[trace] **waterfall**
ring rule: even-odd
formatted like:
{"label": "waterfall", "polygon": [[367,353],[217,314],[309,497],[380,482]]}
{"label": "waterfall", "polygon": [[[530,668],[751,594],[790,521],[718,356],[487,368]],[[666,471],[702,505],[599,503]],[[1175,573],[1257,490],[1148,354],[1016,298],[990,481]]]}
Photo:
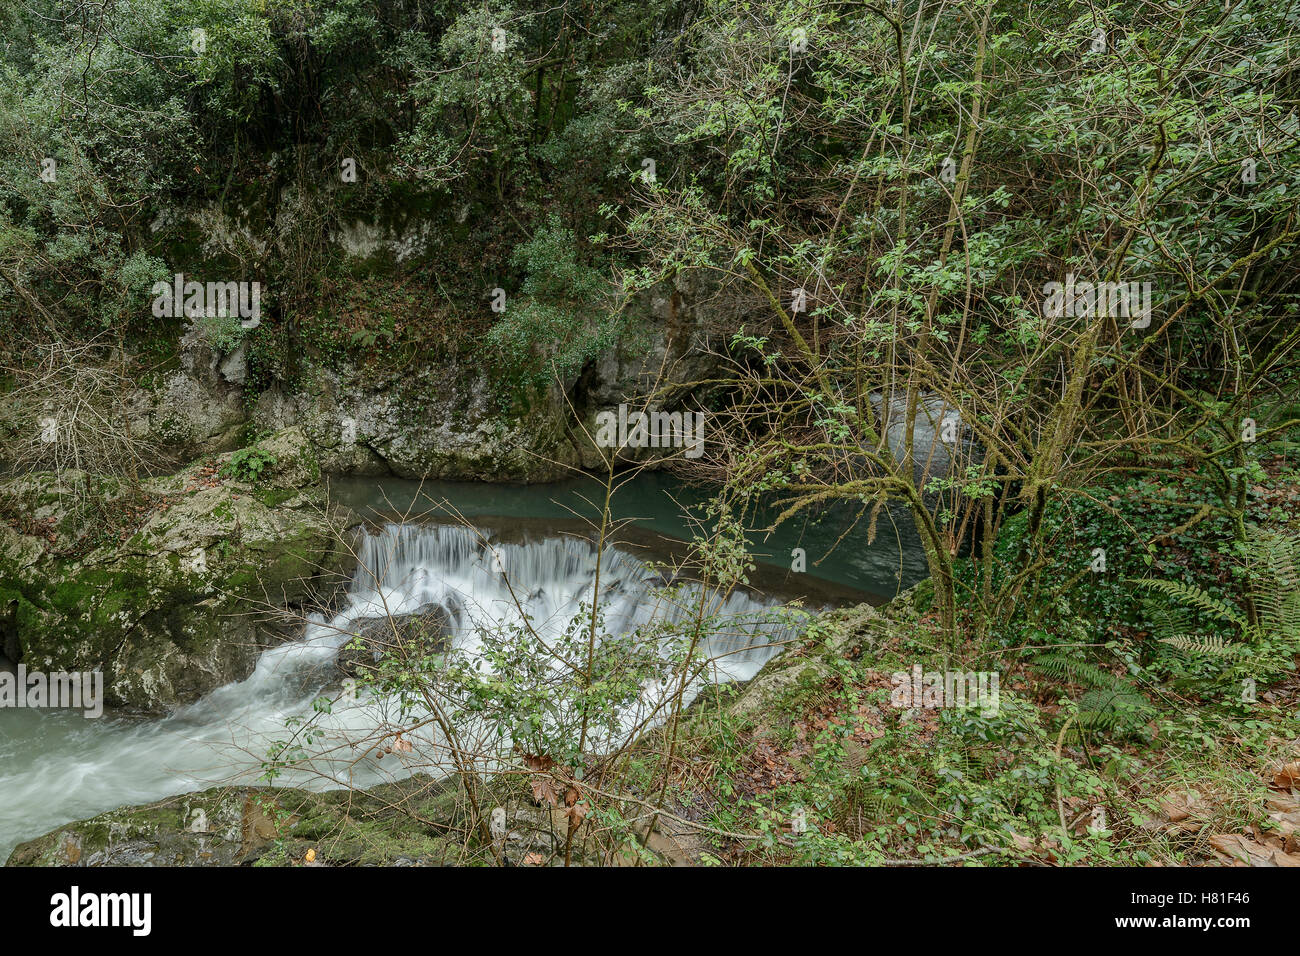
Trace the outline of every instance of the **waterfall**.
{"label": "waterfall", "polygon": [[[484,539],[476,530],[456,525],[389,525],[380,533],[367,536],[359,550],[359,565],[350,590],[351,607],[343,613],[343,619],[409,613],[435,604],[448,614],[454,642],[473,642],[476,629],[520,622],[522,612],[543,635],[567,626],[583,604],[592,602],[596,570],[596,550],[589,542],[572,536],[547,536],[517,544]],[[654,621],[678,624],[700,598],[700,585],[688,581],[674,602],[656,596],[657,575],[646,563],[616,546],[606,546],[600,562],[600,599],[607,633],[626,636]],[[748,680],[774,652],[772,647],[790,636],[767,610],[774,604],[735,590],[723,599],[710,598],[705,609],[715,625],[704,650],[717,659],[718,678]]]}
{"label": "waterfall", "polygon": [[[437,612],[445,616],[449,645],[472,657],[485,630],[529,624],[543,639],[559,634],[593,597],[596,582],[596,548],[584,539],[551,533],[502,541],[501,536],[458,525],[392,524],[365,535],[358,549],[359,564],[342,604],[330,616],[311,614],[298,639],[265,650],[249,678],[220,688],[162,720],[141,721],[110,717],[92,721],[64,712],[7,711],[0,720],[0,860],[16,844],[67,821],[226,782],[256,783],[273,742],[287,738],[286,720],[312,718],[323,736],[317,744],[330,752],[302,772],[289,772],[275,782],[317,788],[344,785],[367,786],[418,770],[451,769],[435,756],[440,741],[427,731],[413,737],[422,760],[375,760],[374,745],[354,746],[406,721],[392,700],[363,693],[353,702],[336,702],[328,713],[318,713],[316,702],[340,684],[335,662],[362,623],[388,615]],[[701,648],[708,659],[707,680],[747,680],[791,637],[790,628],[773,614],[777,601],[734,590],[705,598],[709,627]],[[660,587],[663,573],[620,546],[606,546],[600,561],[600,594],[605,635],[624,637],[648,626],[680,623],[702,596],[699,583],[676,581],[671,600]],[[635,727],[661,703],[666,688],[649,686],[624,723]],[[688,687],[688,698],[704,685],[699,680]]]}

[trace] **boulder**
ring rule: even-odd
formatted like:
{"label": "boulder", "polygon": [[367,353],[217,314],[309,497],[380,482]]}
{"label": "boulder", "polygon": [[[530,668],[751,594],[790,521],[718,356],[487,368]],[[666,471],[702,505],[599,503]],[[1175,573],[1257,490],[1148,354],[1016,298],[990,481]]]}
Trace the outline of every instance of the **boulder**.
{"label": "boulder", "polygon": [[339,532],[356,521],[349,513],[327,507],[319,488],[294,484],[320,470],[303,435],[285,434],[266,443],[276,454],[276,469],[255,486],[220,476],[220,460],[142,483],[138,489],[76,473],[30,475],[0,483],[0,543],[0,643],[9,658],[41,671],[104,671],[106,703],[154,712],[192,701],[216,687],[247,676],[266,645],[296,632],[299,616],[346,583],[354,561]]}
{"label": "boulder", "polygon": [[337,661],[338,669],[348,676],[357,677],[374,672],[377,664],[387,655],[393,655],[402,660],[416,660],[445,650],[448,644],[448,613],[441,605],[428,604],[414,612],[386,617],[357,619],[353,624],[353,637],[341,648]]}

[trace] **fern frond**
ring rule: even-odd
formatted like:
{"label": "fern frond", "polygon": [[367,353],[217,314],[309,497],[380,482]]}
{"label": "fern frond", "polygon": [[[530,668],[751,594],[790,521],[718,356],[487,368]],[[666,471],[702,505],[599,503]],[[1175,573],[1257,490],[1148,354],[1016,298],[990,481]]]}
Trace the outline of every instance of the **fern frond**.
{"label": "fern frond", "polygon": [[1133,580],[1135,584],[1158,592],[1174,600],[1192,607],[1213,618],[1236,625],[1240,629],[1244,629],[1246,624],[1245,616],[1235,607],[1214,597],[1198,587],[1176,581],[1146,578]]}
{"label": "fern frond", "polygon": [[1258,632],[1253,637],[1265,639],[1276,637],[1292,641],[1300,638],[1300,537],[1254,528],[1246,544],[1246,560],[1253,586],[1253,596],[1259,622]]}
{"label": "fern frond", "polygon": [[1153,629],[1158,633],[1169,634],[1181,634],[1197,630],[1196,622],[1188,609],[1146,596],[1140,602],[1145,617],[1151,621]]}
{"label": "fern frond", "polygon": [[1062,651],[1051,651],[1032,658],[1030,663],[1034,668],[1053,680],[1081,684],[1087,687],[1114,687],[1117,680],[1113,674],[1078,655]]}
{"label": "fern frond", "polygon": [[1187,654],[1201,654],[1209,656],[1229,656],[1240,653],[1246,649],[1241,644],[1229,643],[1222,636],[1210,635],[1177,634],[1173,636],[1160,639],[1160,643],[1170,645]]}
{"label": "fern frond", "polygon": [[1290,592],[1300,588],[1300,537],[1272,531],[1262,531],[1256,528],[1248,538],[1245,544],[1247,566],[1253,572],[1267,578],[1283,592]]}

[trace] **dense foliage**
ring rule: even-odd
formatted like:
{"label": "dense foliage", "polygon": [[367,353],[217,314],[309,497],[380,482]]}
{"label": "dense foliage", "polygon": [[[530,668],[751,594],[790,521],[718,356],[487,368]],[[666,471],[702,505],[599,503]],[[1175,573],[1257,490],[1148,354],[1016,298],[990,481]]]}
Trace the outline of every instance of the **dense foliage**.
{"label": "dense foliage", "polygon": [[[173,356],[182,324],[151,307],[153,285],[178,273],[266,284],[260,323],[204,316],[202,333],[219,353],[246,345],[250,392],[293,385],[302,363],[432,361],[445,352],[470,353],[509,396],[577,379],[602,353],[639,332],[629,302],[685,275],[707,277],[724,345],[692,401],[708,404],[710,453],[695,470],[721,488],[709,547],[741,539],[730,526],[762,505],[783,521],[847,504],[871,531],[897,506],[915,523],[931,574],[909,649],[993,658],[1026,681],[999,724],[961,731],[998,738],[956,773],[984,777],[960,822],[926,837],[985,840],[1011,825],[1065,823],[1060,780],[1104,787],[1095,769],[1060,771],[1062,746],[1200,733],[1155,717],[1173,694],[1223,707],[1236,722],[1257,688],[1291,680],[1300,649],[1294,473],[1300,410],[1300,76],[1294,11],[1258,0],[1181,0],[1109,4],[904,0],[888,5],[827,0],[515,0],[110,0],[104,4],[0,0],[0,351],[11,369],[87,340],[117,371],[91,380],[107,394],[140,362]],[[665,677],[663,660],[606,660],[596,653],[597,608],[561,642],[570,659],[589,655],[578,686],[554,690],[546,667],[506,693],[464,670],[452,674],[467,709],[528,729],[533,755],[581,769],[601,715],[651,676],[685,686],[689,659]],[[916,808],[906,795],[843,779],[824,792],[798,787],[784,798]],[[834,706],[859,706],[871,677],[859,655],[837,664]],[[679,738],[679,691],[661,766],[633,764],[662,804]],[[509,632],[486,644],[501,663],[526,673],[530,638]],[[572,720],[549,746],[533,719],[544,703]],[[1048,684],[1069,701],[1042,723],[1027,711]],[[830,841],[814,843],[809,861],[876,858]],[[1019,740],[1034,754],[999,778],[1000,745]],[[228,468],[251,481],[268,461],[247,449]],[[940,774],[926,799],[957,800],[955,778]],[[754,822],[728,810],[714,821],[723,832]],[[958,433],[918,445],[950,419]],[[937,453],[953,464],[940,478],[928,466]],[[744,576],[732,568],[712,578],[734,587]],[[1269,733],[1245,726],[1254,751]]]}

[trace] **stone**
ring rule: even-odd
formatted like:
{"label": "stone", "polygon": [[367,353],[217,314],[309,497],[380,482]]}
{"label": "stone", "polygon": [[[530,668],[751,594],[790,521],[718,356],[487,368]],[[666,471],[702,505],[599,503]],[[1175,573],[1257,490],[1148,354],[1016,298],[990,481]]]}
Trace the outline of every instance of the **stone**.
{"label": "stone", "polygon": [[400,659],[416,659],[445,650],[449,643],[448,614],[440,605],[429,604],[411,613],[379,618],[364,618],[352,622],[354,635],[340,650],[337,660],[337,668],[345,675],[355,677],[374,671],[377,664],[385,655],[397,654]]}
{"label": "stone", "polygon": [[[267,444],[278,460],[265,485],[250,486],[215,474],[201,462],[172,475],[144,481],[137,495],[121,484],[74,475],[32,474],[0,483],[0,501],[9,513],[23,513],[52,530],[47,537],[24,532],[10,523],[0,523],[0,642],[9,658],[46,671],[104,671],[107,704],[157,712],[193,701],[214,688],[249,675],[263,648],[297,632],[301,614],[324,601],[348,581],[355,560],[340,533],[357,519],[345,510],[328,508],[318,487],[297,485],[320,472],[306,438],[291,433],[272,437]],[[99,494],[82,499],[72,487],[81,479]],[[92,506],[92,536],[77,533],[88,520],[80,510]],[[120,519],[115,537],[99,526]]]}

